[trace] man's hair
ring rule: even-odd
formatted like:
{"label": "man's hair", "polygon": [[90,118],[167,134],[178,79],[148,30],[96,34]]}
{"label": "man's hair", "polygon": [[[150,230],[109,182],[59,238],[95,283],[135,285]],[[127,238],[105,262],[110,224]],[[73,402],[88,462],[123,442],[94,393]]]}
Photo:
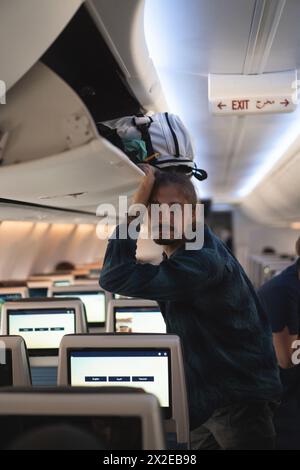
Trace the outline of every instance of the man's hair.
{"label": "man's hair", "polygon": [[300,258],[300,236],[296,242],[296,250],[297,256],[299,256]]}
{"label": "man's hair", "polygon": [[155,174],[155,181],[152,192],[152,196],[161,186],[171,186],[175,185],[179,187],[185,198],[187,202],[191,204],[196,205],[198,201],[198,196],[195,188],[191,180],[187,175],[173,171],[169,171],[167,172],[158,170]]}

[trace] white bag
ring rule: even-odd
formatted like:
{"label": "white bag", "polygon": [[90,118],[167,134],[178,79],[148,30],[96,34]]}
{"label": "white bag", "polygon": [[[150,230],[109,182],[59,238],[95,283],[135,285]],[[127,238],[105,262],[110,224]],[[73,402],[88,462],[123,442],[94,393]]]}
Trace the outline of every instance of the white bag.
{"label": "white bag", "polygon": [[188,132],[181,120],[177,115],[172,114],[167,113],[157,113],[150,117],[145,115],[128,116],[108,121],[98,124],[98,128],[101,135],[109,140],[123,150],[134,163],[148,163],[162,170],[170,169],[183,172],[188,175],[194,175],[197,179],[202,180],[207,179],[207,173],[203,170],[198,169],[194,162],[194,152],[190,137]]}

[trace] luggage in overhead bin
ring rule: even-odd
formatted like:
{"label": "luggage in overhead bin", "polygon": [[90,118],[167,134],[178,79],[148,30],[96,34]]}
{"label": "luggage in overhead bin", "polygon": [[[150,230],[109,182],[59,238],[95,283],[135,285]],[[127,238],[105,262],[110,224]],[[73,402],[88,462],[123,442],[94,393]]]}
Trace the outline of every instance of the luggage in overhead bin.
{"label": "luggage in overhead bin", "polygon": [[159,113],[149,116],[141,114],[134,116],[129,116],[100,123],[97,123],[98,130],[101,135],[119,148],[136,164],[147,163],[152,165],[161,170],[171,170],[185,173],[190,176],[194,176],[201,181],[207,178],[207,174],[204,170],[197,168],[194,159],[194,152],[189,133],[178,116],[167,112],[163,113]]}

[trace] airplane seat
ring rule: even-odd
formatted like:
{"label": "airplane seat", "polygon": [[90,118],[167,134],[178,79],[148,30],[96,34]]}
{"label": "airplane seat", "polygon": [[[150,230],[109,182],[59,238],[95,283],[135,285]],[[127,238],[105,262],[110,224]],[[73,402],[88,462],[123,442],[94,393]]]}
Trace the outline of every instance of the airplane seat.
{"label": "airplane seat", "polygon": [[110,333],[161,333],[166,333],[166,325],[157,302],[143,299],[135,299],[123,298],[125,299],[111,300],[109,301],[107,313],[107,327],[106,331]]}
{"label": "airplane seat", "polygon": [[46,282],[50,283],[51,286],[66,286],[73,285],[75,280],[73,275],[69,273],[65,273],[53,272],[55,273],[41,274],[36,274],[29,277],[28,282]]}
{"label": "airplane seat", "polygon": [[255,288],[258,289],[266,282],[270,279],[275,275],[279,273],[288,267],[291,263],[290,258],[282,258],[276,254],[266,255],[250,255],[249,260],[249,276]]}
{"label": "airplane seat", "polygon": [[8,301],[13,300],[24,298],[26,298],[29,296],[28,289],[23,285],[19,285],[21,286],[0,287],[0,323],[1,321],[1,313],[3,304]]}
{"label": "airplane seat", "polygon": [[[74,449],[74,445],[71,441],[70,436],[76,437],[76,443],[80,434],[85,433],[84,442],[78,444],[77,449],[100,447],[109,450],[165,450],[165,442],[160,407],[156,397],[148,393],[139,393],[133,389],[120,390],[120,387],[114,388],[97,389],[77,387],[57,388],[56,388],[0,390],[0,449],[53,449],[62,448],[70,450]],[[54,433],[56,428],[63,441],[59,445]]]}
{"label": "airplane seat", "polygon": [[49,295],[49,291],[52,286],[52,282],[48,280],[27,280],[27,285],[29,293],[29,297],[32,298],[37,298],[48,297]]}
{"label": "airplane seat", "polygon": [[1,307],[4,303],[8,301],[13,300],[24,298],[28,298],[29,294],[27,287],[23,286],[15,286],[13,287],[0,287],[0,316],[1,314]]}
{"label": "airplane seat", "polygon": [[24,339],[19,336],[0,336],[0,387],[26,387],[31,386],[31,377],[28,353]]}
{"label": "airplane seat", "polygon": [[6,302],[3,306],[2,312],[1,331],[3,335],[18,335],[23,337],[26,343],[28,350],[33,384],[41,386],[52,385],[56,385],[57,381],[58,352],[60,342],[63,336],[68,333],[87,333],[87,324],[83,304],[79,299],[67,300],[43,298],[37,299],[25,299]]}
{"label": "airplane seat", "polygon": [[4,300],[14,300],[18,298],[26,298],[30,295],[29,294],[28,290],[25,284],[19,285],[14,285],[14,283],[11,284],[13,285],[0,287],[0,299],[4,298]]}
{"label": "airplane seat", "polygon": [[16,437],[9,446],[9,450],[77,450],[106,450],[100,438],[97,440],[92,434],[74,425],[62,424],[56,424],[58,425],[39,426],[38,428]]}
{"label": "airplane seat", "polygon": [[50,290],[49,295],[55,298],[79,298],[83,303],[86,309],[88,327],[90,332],[98,333],[105,332],[107,313],[107,306],[112,295],[102,289],[94,280],[93,282],[86,285],[78,285],[62,287],[54,287]]}
{"label": "airplane seat", "polygon": [[100,278],[101,270],[102,269],[97,269],[91,268],[89,272],[89,275],[90,279],[98,279]]}
{"label": "airplane seat", "polygon": [[22,287],[26,287],[27,281],[25,280],[18,279],[12,280],[14,279],[4,280],[2,279],[0,282],[0,288],[6,288]]}
{"label": "airplane seat", "polygon": [[180,340],[178,336],[165,334],[107,334],[96,334],[66,335],[62,340],[59,353],[58,380],[58,386],[83,386],[86,390],[91,389],[123,385],[127,387],[143,388],[147,393],[152,393],[158,397],[164,418],[164,427],[167,437],[167,448],[172,449],[189,449],[189,420],[184,367]]}
{"label": "airplane seat", "polygon": [[[75,279],[73,285],[76,286],[84,286],[84,285],[88,286],[97,282],[98,278],[92,278],[88,276],[84,276],[86,277],[75,277]],[[99,284],[98,285],[99,287]]]}

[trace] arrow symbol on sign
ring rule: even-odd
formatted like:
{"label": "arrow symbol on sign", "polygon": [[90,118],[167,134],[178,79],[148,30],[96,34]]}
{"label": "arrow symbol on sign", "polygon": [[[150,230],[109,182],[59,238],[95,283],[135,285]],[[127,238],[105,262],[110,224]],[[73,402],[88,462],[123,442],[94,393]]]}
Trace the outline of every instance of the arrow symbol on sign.
{"label": "arrow symbol on sign", "polygon": [[286,99],[282,102],[279,103],[283,105],[286,107],[288,106],[290,102],[289,103],[288,99]]}
{"label": "arrow symbol on sign", "polygon": [[227,107],[227,105],[222,103],[221,101],[218,105],[217,105],[220,110],[224,109],[223,108],[223,107]]}

